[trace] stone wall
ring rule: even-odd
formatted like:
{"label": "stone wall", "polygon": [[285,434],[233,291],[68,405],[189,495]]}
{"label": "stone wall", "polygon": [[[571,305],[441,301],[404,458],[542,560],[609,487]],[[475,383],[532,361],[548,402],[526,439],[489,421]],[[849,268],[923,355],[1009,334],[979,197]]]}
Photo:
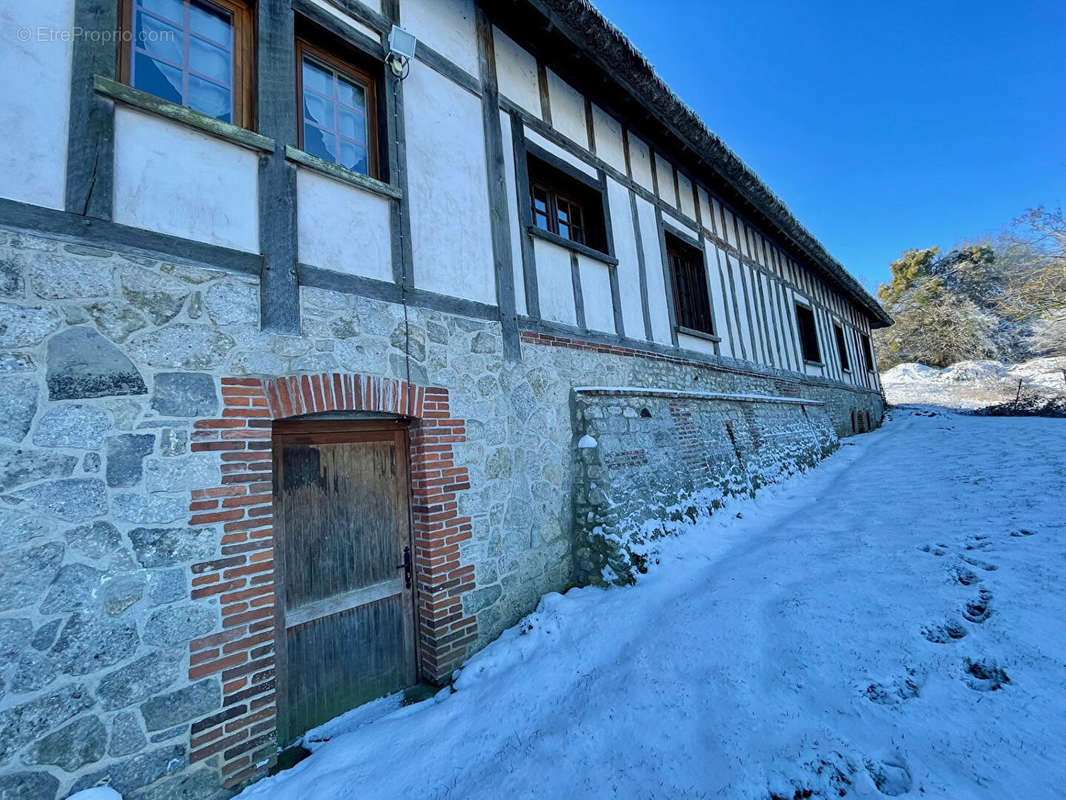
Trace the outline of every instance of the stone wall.
{"label": "stone wall", "polygon": [[574,431],[581,436],[577,447],[574,497],[575,579],[580,583],[631,583],[636,573],[645,570],[648,540],[667,534],[670,522],[714,513],[730,495],[754,495],[762,487],[810,467],[836,449],[839,442],[823,403],[804,399],[704,392],[652,391],[640,388],[574,390]]}
{"label": "stone wall", "polygon": [[[450,418],[465,420],[465,435],[453,437],[451,461],[470,478],[449,502],[466,527],[455,545],[463,575],[460,617],[477,620],[463,629],[448,664],[457,663],[532,609],[543,592],[565,589],[575,581],[572,489],[576,465],[570,391],[576,386],[654,386],[668,389],[798,395],[819,401],[841,435],[850,432],[852,410],[863,408],[880,420],[880,399],[873,394],[813,381],[533,333],[523,334],[521,361],[504,361],[499,323],[410,307],[408,334],[401,305],[307,287],[301,289],[302,336],[286,337],[260,332],[258,280],[210,268],[97,249],[84,243],[0,230],[0,796],[46,800],[107,779],[130,800],[219,796],[225,752],[192,755],[189,744],[214,724],[226,735],[244,729],[269,758],[272,670],[270,529],[260,526],[263,542],[242,553],[226,525],[244,520],[203,516],[222,508],[204,489],[228,486],[223,451],[209,446],[205,420],[228,418],[223,393],[260,380],[325,373],[361,376],[447,390]],[[218,718],[245,679],[260,727],[234,729],[235,721]],[[189,644],[227,635],[225,620],[244,613],[259,615],[238,647],[227,640],[195,650]],[[202,591],[212,580],[226,581],[226,570],[242,570],[244,599]],[[260,503],[267,481],[250,476],[247,492]],[[212,659],[226,663],[213,671],[197,669]],[[241,664],[224,660],[240,650]]]}

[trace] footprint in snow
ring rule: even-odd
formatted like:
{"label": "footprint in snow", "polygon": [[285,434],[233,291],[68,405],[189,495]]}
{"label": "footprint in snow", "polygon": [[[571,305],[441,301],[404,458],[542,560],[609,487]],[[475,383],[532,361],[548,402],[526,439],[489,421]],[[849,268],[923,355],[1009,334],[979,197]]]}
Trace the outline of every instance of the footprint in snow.
{"label": "footprint in snow", "polygon": [[922,629],[922,634],[925,639],[932,643],[939,644],[946,644],[956,642],[964,638],[967,634],[965,627],[959,622],[955,620],[949,620],[941,624],[931,625],[927,626]]}
{"label": "footprint in snow", "polygon": [[1031,536],[1035,533],[1033,531],[1026,529],[1019,529],[1017,530],[1011,531],[1010,536],[1014,538],[1018,538]]}
{"label": "footprint in snow", "polygon": [[871,683],[864,690],[865,697],[871,702],[881,705],[896,705],[901,702],[917,698],[920,694],[917,672],[912,669],[908,669],[906,678],[888,685],[877,683]]}
{"label": "footprint in snow", "polygon": [[981,581],[980,577],[971,570],[960,565],[956,565],[952,570],[952,575],[955,581],[964,586],[972,585]]}
{"label": "footprint in snow", "polygon": [[898,754],[879,762],[867,761],[865,766],[878,791],[887,796],[899,796],[905,794],[911,790],[913,782],[906,760]]}
{"label": "footprint in snow", "polygon": [[946,554],[948,550],[947,545],[940,544],[930,545],[926,544],[919,549],[923,552],[929,553],[935,556],[942,556]]}
{"label": "footprint in snow", "polygon": [[963,561],[970,565],[990,572],[998,570],[998,566],[994,564],[970,557],[963,557]]}
{"label": "footprint in snow", "polygon": [[999,690],[1012,682],[1006,672],[993,661],[972,661],[967,659],[965,663],[966,682],[973,690],[986,692]]}
{"label": "footprint in snow", "polygon": [[982,623],[990,617],[991,613],[990,605],[992,598],[992,594],[987,590],[983,589],[978,592],[978,597],[968,602],[967,603],[963,612],[964,617],[969,621],[973,623]]}

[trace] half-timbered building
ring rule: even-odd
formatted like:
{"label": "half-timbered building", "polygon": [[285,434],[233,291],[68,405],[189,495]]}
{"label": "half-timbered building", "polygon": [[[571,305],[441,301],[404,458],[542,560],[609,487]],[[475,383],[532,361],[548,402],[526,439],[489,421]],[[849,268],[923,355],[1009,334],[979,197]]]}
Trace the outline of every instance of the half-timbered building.
{"label": "half-timbered building", "polygon": [[626,582],[647,565],[647,518],[679,525],[816,461],[846,436],[879,425],[883,407],[869,333],[892,320],[755,175],[665,85],[625,38],[586,2],[571,0],[0,0],[0,550],[0,796],[41,800],[107,781],[128,798],[216,797],[263,774],[304,731],[361,702],[420,683],[444,685],[470,654],[534,608],[541,594],[591,582]]}

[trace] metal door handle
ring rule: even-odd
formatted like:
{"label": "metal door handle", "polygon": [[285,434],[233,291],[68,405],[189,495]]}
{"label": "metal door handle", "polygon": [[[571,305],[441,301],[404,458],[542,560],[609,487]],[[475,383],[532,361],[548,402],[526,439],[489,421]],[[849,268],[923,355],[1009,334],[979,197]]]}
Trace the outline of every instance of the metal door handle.
{"label": "metal door handle", "polygon": [[403,562],[395,567],[398,569],[404,569],[405,588],[411,588],[412,582],[412,566],[411,555],[409,546],[405,546],[403,552]]}

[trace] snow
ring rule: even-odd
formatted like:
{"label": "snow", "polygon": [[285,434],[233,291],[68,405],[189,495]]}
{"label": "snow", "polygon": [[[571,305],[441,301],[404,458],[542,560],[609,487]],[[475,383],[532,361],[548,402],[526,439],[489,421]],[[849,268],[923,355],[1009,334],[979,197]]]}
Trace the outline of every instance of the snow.
{"label": "snow", "polygon": [[66,800],[122,800],[122,796],[118,792],[111,788],[106,786],[100,786],[82,790],[69,796]]}
{"label": "snow", "polygon": [[904,363],[882,373],[882,381],[888,401],[892,404],[933,404],[947,407],[974,409],[1015,400],[1021,379],[1023,393],[1044,396],[1066,396],[1066,357],[1044,357],[1013,365],[991,360],[967,361],[956,363],[942,370],[916,363]]}
{"label": "snow", "polygon": [[247,788],[241,800],[384,798],[738,798],[742,800],[805,797],[1047,798],[1060,796],[1066,781],[1066,583],[1066,526],[1060,509],[1066,493],[1066,422],[1054,419],[982,418],[939,412],[898,410],[882,430],[850,440],[820,466],[699,520],[683,536],[657,541],[652,568],[633,588],[586,588],[545,596],[536,611],[467,662],[453,687],[422,703],[397,709],[394,699],[334,726],[332,736],[296,767]]}
{"label": "snow", "polygon": [[593,449],[597,447],[598,443],[596,439],[590,435],[586,434],[580,438],[577,444],[577,449]]}

